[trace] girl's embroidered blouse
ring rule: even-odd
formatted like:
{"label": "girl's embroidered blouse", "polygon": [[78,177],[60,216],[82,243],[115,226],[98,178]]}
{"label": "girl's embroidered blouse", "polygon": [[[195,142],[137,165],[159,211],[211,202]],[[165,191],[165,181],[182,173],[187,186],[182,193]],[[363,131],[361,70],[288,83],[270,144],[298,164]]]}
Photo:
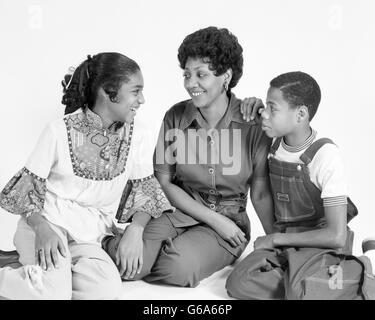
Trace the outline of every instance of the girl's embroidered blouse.
{"label": "girl's embroidered blouse", "polygon": [[119,223],[127,222],[138,211],[146,212],[155,218],[160,216],[164,210],[175,210],[170,204],[153,174],[152,155],[153,150],[146,126],[136,119],[135,123],[123,125],[116,123],[107,129],[103,128],[101,118],[89,109],[81,109],[49,124],[42,133],[33,151],[25,165],[8,183],[0,195],[0,206],[11,213],[23,215],[31,212],[40,213],[49,221],[67,230],[70,236],[77,241],[99,243],[104,236],[112,233],[115,215]]}

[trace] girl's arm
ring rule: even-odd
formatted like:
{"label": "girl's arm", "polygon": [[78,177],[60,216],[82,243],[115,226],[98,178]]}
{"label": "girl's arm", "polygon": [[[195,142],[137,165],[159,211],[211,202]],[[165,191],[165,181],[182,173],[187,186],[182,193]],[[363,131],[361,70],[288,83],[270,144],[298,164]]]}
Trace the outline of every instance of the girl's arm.
{"label": "girl's arm", "polygon": [[172,177],[171,175],[155,172],[155,174],[172,205],[199,221],[204,222],[220,234],[221,237],[227,241],[234,247],[241,245],[246,239],[244,234],[240,228],[232,221],[226,217],[206,207],[195,200],[186,193],[183,189],[172,183]]}

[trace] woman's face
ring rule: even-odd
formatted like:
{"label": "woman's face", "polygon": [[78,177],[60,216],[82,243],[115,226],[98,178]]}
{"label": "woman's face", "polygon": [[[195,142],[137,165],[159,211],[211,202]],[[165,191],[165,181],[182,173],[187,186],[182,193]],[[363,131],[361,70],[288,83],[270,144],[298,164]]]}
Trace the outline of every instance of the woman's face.
{"label": "woman's face", "polygon": [[208,107],[212,105],[221,97],[225,95],[225,91],[223,88],[225,77],[224,75],[218,76],[215,75],[214,72],[209,69],[209,64],[205,62],[199,58],[192,58],[188,57],[183,74],[184,78],[184,86],[187,91],[192,99],[195,106],[199,108]]}
{"label": "woman's face", "polygon": [[110,102],[108,108],[111,115],[113,121],[119,121],[129,123],[133,121],[135,115],[138,108],[145,102],[143,94],[143,89],[144,85],[143,78],[141,71],[138,71],[129,77],[129,81],[123,84],[118,91],[116,98],[116,102]]}

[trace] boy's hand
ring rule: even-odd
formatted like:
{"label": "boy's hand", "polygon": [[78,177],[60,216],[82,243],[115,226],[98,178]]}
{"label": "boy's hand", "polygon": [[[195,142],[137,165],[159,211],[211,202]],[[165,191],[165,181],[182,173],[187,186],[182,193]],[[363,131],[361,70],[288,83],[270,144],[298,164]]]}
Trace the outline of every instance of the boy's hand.
{"label": "boy's hand", "polygon": [[268,235],[262,236],[257,238],[254,243],[254,250],[261,249],[271,249],[275,247],[274,242],[274,240],[275,234],[270,234]]}
{"label": "boy's hand", "polygon": [[261,99],[259,99],[255,97],[250,97],[252,98],[246,98],[241,101],[240,108],[241,112],[243,115],[243,119],[247,121],[254,120],[258,112],[259,115],[265,107]]}

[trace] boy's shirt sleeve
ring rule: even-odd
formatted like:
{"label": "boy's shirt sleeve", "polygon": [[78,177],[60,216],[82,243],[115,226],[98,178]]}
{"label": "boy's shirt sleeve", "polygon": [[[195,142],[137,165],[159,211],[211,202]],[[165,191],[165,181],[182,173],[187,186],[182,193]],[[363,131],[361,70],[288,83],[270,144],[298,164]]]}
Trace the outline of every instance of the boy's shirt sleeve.
{"label": "boy's shirt sleeve", "polygon": [[321,197],[323,200],[323,205],[326,207],[347,204],[348,187],[346,179],[344,162],[337,146],[333,144],[326,144],[317,152],[310,165],[311,176],[315,185],[321,190]]}

